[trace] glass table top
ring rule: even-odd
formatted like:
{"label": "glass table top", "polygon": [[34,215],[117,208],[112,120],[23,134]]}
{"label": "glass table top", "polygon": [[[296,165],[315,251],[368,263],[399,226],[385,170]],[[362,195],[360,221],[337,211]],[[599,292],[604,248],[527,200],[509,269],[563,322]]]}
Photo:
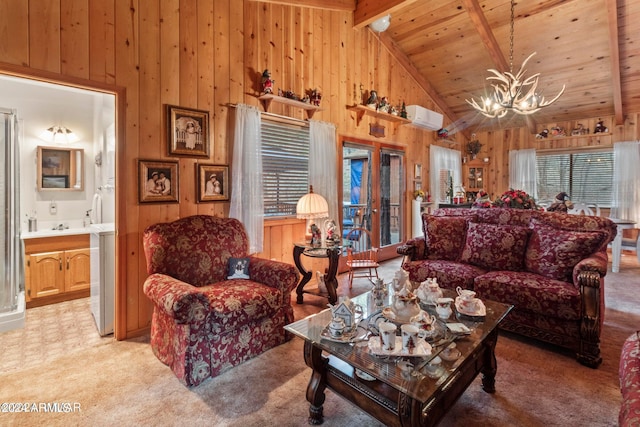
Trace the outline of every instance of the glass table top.
{"label": "glass table top", "polygon": [[[382,305],[376,306],[372,293],[366,292],[350,300],[363,307],[363,314],[354,331],[342,339],[332,339],[328,333],[328,326],[333,316],[329,308],[285,326],[286,330],[320,348],[330,358],[333,365],[342,365],[342,370],[355,375],[365,384],[369,383],[373,388],[380,381],[422,402],[426,402],[435,393],[457,377],[459,367],[497,326],[508,313],[512,306],[492,301],[483,300],[486,310],[486,316],[481,320],[457,314],[452,304],[453,314],[445,321],[438,319],[434,335],[424,339],[432,346],[431,354],[424,356],[386,356],[370,350],[369,340],[379,340],[377,333],[377,322],[386,320],[383,310],[391,305],[393,291],[390,289]],[[462,323],[470,329],[470,334],[454,334],[446,327],[446,323]],[[429,314],[436,314],[433,306],[420,305]],[[443,289],[445,296],[454,297],[456,292]],[[454,349],[443,352],[448,346]],[[376,348],[373,342],[370,347]]]}

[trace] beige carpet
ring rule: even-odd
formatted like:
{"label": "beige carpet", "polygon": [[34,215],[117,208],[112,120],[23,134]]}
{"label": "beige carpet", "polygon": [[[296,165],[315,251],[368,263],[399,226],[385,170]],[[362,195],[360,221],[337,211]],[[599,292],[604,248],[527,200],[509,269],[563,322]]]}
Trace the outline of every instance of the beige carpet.
{"label": "beige carpet", "polygon": [[[69,408],[80,407],[77,411],[66,413],[0,413],[0,425],[127,425],[305,426],[308,410],[305,393],[310,371],[304,364],[302,356],[302,341],[297,338],[191,390],[180,385],[170,371],[153,356],[145,338],[123,342],[111,342],[77,349],[42,363],[0,373],[0,402],[69,403]],[[497,393],[491,395],[483,392],[477,378],[440,425],[452,426],[616,426],[620,398],[617,369],[622,342],[635,330],[640,328],[640,267],[634,257],[623,257],[621,273],[607,275],[607,306],[602,346],[604,361],[599,369],[593,370],[578,364],[572,356],[512,335],[501,334],[497,345],[498,371],[496,382]],[[324,410],[326,426],[376,426],[378,422],[328,390]],[[322,308],[327,301],[305,296],[306,305],[295,306],[297,318]],[[396,269],[398,263],[387,266],[386,277]],[[367,285],[354,285],[353,293],[361,291]],[[341,292],[348,293],[348,286],[343,286],[341,277]]]}

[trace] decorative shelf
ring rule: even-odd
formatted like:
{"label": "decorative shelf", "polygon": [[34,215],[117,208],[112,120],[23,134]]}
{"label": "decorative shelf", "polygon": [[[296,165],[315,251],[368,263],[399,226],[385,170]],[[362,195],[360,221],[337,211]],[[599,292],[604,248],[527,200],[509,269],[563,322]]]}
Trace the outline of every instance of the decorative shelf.
{"label": "decorative shelf", "polygon": [[276,95],[270,94],[265,94],[257,98],[262,102],[265,112],[269,110],[271,102],[275,102],[292,106],[300,108],[306,110],[307,116],[310,120],[316,111],[321,111],[322,109],[318,106],[308,103]]}
{"label": "decorative shelf", "polygon": [[396,124],[408,124],[412,122],[407,119],[403,118],[398,115],[391,114],[377,111],[363,105],[355,105],[347,107],[348,109],[357,112],[357,125],[359,126],[363,116],[366,114],[370,115],[379,119],[390,121]]}
{"label": "decorative shelf", "polygon": [[591,138],[603,136],[610,136],[613,134],[610,132],[602,132],[598,133],[595,133],[579,135],[556,136],[550,136],[546,138],[535,138],[535,141],[558,141],[570,139],[587,138]]}

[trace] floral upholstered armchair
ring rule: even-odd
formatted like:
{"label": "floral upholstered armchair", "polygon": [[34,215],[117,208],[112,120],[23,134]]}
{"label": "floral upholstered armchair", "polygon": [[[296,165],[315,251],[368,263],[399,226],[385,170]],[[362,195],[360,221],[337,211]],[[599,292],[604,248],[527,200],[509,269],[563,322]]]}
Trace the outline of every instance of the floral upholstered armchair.
{"label": "floral upholstered armchair", "polygon": [[297,268],[289,264],[248,256],[248,237],[242,224],[236,219],[198,215],[179,219],[173,222],[151,225],[143,232],[143,243],[149,275],[144,284],[144,291],[154,306],[151,330],[151,344],[154,354],[164,363],[170,367],[181,382],[188,386],[196,386],[209,377],[213,377],[288,340],[283,327],[294,320],[290,294],[298,280]]}

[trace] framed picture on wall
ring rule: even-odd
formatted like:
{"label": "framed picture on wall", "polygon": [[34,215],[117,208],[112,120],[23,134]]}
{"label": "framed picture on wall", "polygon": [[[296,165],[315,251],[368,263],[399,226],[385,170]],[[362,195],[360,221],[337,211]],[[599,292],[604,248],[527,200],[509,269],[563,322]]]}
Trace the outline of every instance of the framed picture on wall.
{"label": "framed picture on wall", "polygon": [[422,175],[422,166],[420,163],[416,163],[414,167],[414,179],[419,180],[421,179]]}
{"label": "framed picture on wall", "polygon": [[198,202],[223,201],[229,200],[229,181],[228,166],[224,165],[215,165],[200,164],[196,165],[197,170],[198,190]]}
{"label": "framed picture on wall", "polygon": [[168,131],[169,155],[196,157],[209,157],[210,153],[209,124],[209,112],[207,111],[183,108],[177,106],[167,105],[167,125]]}
{"label": "framed picture on wall", "polygon": [[139,186],[139,203],[178,203],[178,161],[168,161],[146,160],[138,159]]}

